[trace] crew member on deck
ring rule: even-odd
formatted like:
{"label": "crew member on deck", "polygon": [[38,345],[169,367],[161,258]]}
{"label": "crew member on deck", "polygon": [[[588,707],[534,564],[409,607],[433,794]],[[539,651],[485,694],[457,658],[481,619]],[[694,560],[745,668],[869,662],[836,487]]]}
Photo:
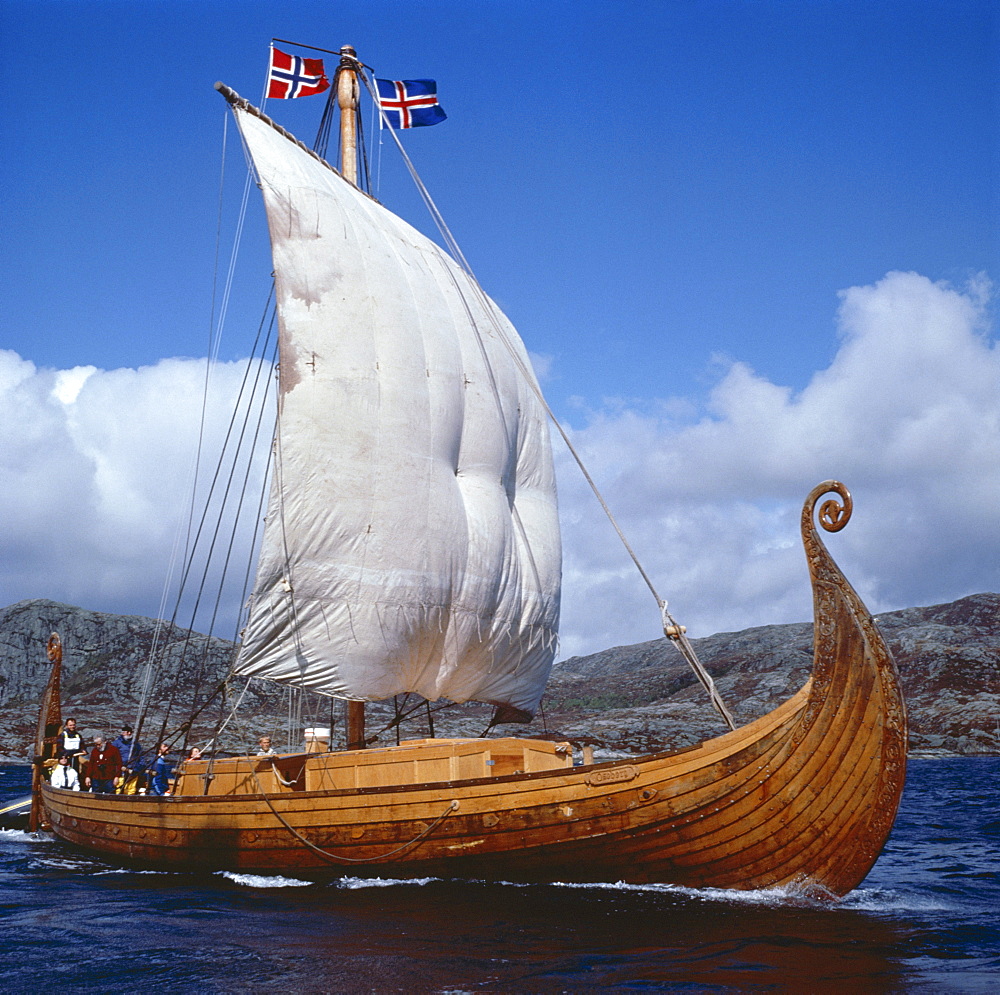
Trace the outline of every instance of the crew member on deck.
{"label": "crew member on deck", "polygon": [[259,749],[256,755],[259,756],[269,756],[276,755],[276,751],[272,747],[270,737],[265,735],[258,739]]}
{"label": "crew member on deck", "polygon": [[151,767],[151,773],[150,794],[161,796],[171,794],[170,778],[173,771],[173,764],[168,758],[170,748],[168,744],[164,742],[158,746],[158,754]]}
{"label": "crew member on deck", "polygon": [[86,756],[82,735],[77,729],[77,723],[75,718],[70,717],[66,719],[62,730],[57,737],[56,746],[56,757],[69,756],[71,765],[79,776],[81,759]]}
{"label": "crew member on deck", "polygon": [[70,764],[69,755],[64,754],[59,757],[57,765],[52,771],[50,782],[53,787],[80,791],[79,777],[76,771]]}
{"label": "crew member on deck", "polygon": [[141,760],[142,748],[138,741],[133,738],[133,729],[130,725],[126,724],[121,727],[121,734],[113,740],[112,744],[119,752],[122,764],[119,792],[125,794],[135,794],[140,786],[142,765]]}
{"label": "crew member on deck", "polygon": [[97,793],[114,793],[122,770],[121,757],[116,747],[108,743],[103,736],[96,736],[95,745],[91,753],[85,783],[93,791]]}

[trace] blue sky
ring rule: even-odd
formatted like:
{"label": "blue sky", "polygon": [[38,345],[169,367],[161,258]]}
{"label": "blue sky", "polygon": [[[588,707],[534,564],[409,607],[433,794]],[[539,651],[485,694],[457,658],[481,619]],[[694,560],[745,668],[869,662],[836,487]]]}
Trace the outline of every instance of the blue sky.
{"label": "blue sky", "polygon": [[[1000,6],[986,0],[578,2],[148,2],[7,0],[0,9],[5,153],[2,164],[6,296],[0,343],[42,376],[80,366],[137,371],[173,357],[204,357],[208,343],[225,104],[211,86],[219,78],[256,101],[261,90],[272,35],[333,49],[350,42],[381,77],[436,77],[448,122],[406,134],[406,146],[486,290],[502,305],[539,361],[554,411],[591,447],[608,487],[629,507],[644,493],[624,468],[623,442],[651,433],[645,453],[687,451],[684,432],[707,423],[733,428],[736,408],[724,399],[764,383],[785,399],[774,436],[803,410],[804,393],[849,364],[845,303],[848,289],[880,287],[883,297],[950,306],[983,353],[969,367],[993,369],[993,292],[982,277],[998,279],[998,85]],[[854,460],[846,434],[829,467],[731,480],[732,493],[660,489],[645,499],[693,523],[739,519],[751,500],[755,550],[773,545],[755,529],[794,523],[794,506],[816,481]],[[851,553],[877,606],[894,607],[1000,586],[984,552],[978,504],[961,536],[951,536],[950,567],[919,570],[941,553],[880,568],[859,545]],[[221,358],[239,360],[257,319],[269,269],[257,207],[246,237],[242,275]],[[41,589],[42,537],[2,585],[0,601],[44,595],[110,610],[148,610],[148,597],[77,585]],[[748,580],[750,591],[728,591],[733,609],[700,615],[706,628],[805,618],[809,599]],[[593,578],[618,578],[619,566],[587,562],[604,538],[567,539],[567,591],[609,598]],[[634,514],[666,576],[710,596],[717,590],[657,546],[668,527],[650,502]],[[567,609],[569,647],[653,637],[648,625],[587,629],[590,608]],[[387,149],[378,194],[388,206],[429,232],[416,197]],[[874,450],[857,477],[877,508],[916,474],[912,464],[892,470]],[[268,108],[279,121],[310,142],[323,104],[315,97]],[[31,492],[10,485],[4,506],[33,536]],[[17,456],[40,431],[37,423],[6,444],[9,480],[25,469]],[[970,467],[995,450],[987,409]],[[231,222],[239,160],[229,157],[223,215]],[[563,487],[564,515],[575,522],[579,498],[572,484]],[[877,369],[867,371],[869,393],[906,389],[881,384]],[[713,473],[690,465],[673,468],[674,479]],[[896,272],[917,274],[926,284],[884,282]],[[884,311],[879,296],[866,313],[873,324]],[[752,438],[765,456],[770,442],[764,432]],[[941,517],[961,517],[942,496]],[[892,367],[902,358],[871,349]],[[927,411],[904,418],[929,426]]]}
{"label": "blue sky", "polygon": [[[738,357],[776,381],[798,387],[833,355],[836,291],[900,269],[958,282],[979,271],[997,273],[997,7],[992,3],[935,2],[401,3],[29,2],[10,0],[3,7],[4,90],[9,151],[3,171],[8,232],[4,261],[10,287],[3,344],[42,364],[137,365],[175,354],[200,355],[206,342],[223,102],[210,87],[217,77],[257,100],[272,34],[334,49],[349,41],[382,76],[436,76],[449,122],[408,136],[408,148],[486,288],[501,301],[533,351],[556,359],[549,391],[567,417],[566,395],[655,397],[703,377],[713,352]],[[382,199],[427,227],[399,172],[383,168]],[[271,111],[311,140],[322,104],[316,97]],[[25,55],[48,66],[45,82],[16,70]]]}

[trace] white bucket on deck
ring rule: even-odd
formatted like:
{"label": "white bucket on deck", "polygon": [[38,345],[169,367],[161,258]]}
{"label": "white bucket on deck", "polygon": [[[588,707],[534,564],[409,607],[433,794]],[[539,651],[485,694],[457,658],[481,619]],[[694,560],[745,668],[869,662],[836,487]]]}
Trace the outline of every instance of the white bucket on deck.
{"label": "white bucket on deck", "polygon": [[330,727],[306,727],[304,731],[306,752],[311,753],[328,752],[330,747],[331,731]]}

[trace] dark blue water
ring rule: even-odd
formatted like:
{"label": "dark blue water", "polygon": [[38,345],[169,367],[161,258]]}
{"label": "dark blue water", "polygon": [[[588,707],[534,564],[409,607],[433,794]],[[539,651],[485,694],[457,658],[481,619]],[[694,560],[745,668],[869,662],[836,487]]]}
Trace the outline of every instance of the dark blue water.
{"label": "dark blue water", "polygon": [[[283,878],[128,871],[79,855],[66,844],[13,831],[0,832],[0,992],[163,992],[585,992],[594,990],[692,992],[1000,992],[1000,758],[912,760],[901,813],[884,855],[862,887],[836,905],[822,905],[776,891],[738,893],[635,886],[519,886],[425,880],[396,883],[350,879],[319,885]],[[0,798],[13,798],[27,791],[27,768],[0,767]]]}

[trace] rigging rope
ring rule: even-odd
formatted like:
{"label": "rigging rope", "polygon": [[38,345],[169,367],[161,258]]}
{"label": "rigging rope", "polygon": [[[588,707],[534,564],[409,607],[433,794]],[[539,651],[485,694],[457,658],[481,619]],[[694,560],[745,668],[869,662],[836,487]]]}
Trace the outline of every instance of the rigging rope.
{"label": "rigging rope", "polygon": [[[229,495],[239,493],[225,550],[222,574],[200,659],[190,665],[192,681],[198,688],[203,683],[210,645],[221,605],[224,583],[241,524],[241,515],[262,428],[268,392],[260,386],[267,383],[275,359],[264,360],[274,331],[273,281],[249,359],[245,367],[237,399],[196,529],[194,507],[202,456],[211,371],[218,357],[233,287],[253,176],[248,170],[242,191],[237,221],[217,321],[215,316],[217,275],[213,278],[212,321],[215,330],[214,342],[210,333],[196,454],[189,485],[192,503],[185,540],[184,566],[169,623],[158,621],[147,660],[135,725],[137,741],[149,706],[152,691],[158,682],[169,643],[164,640],[177,621],[185,591],[195,565],[195,557],[207,523],[209,508],[219,487],[221,508],[207,549],[187,632],[181,640],[180,666],[186,660],[215,549],[220,537],[224,509],[234,507]],[[171,586],[182,534],[178,529],[161,601],[160,620],[165,616],[166,591]],[[175,675],[173,694],[167,702],[158,739],[165,737],[173,701],[177,694],[179,670]],[[224,120],[219,215],[221,219],[225,172],[225,146],[228,127],[228,112]],[[262,496],[255,519],[251,549],[256,545]],[[263,476],[262,495],[266,492],[270,448]],[[218,269],[221,224],[217,225],[216,270]],[[200,713],[219,691],[218,687],[196,712]],[[241,458],[244,462],[242,486],[237,483]],[[244,411],[242,426],[236,430],[240,408]],[[244,600],[249,576],[249,565],[243,583]],[[254,426],[252,417],[258,395],[257,419]],[[223,470],[229,452],[228,472]],[[249,450],[247,444],[248,430],[251,426]]]}

